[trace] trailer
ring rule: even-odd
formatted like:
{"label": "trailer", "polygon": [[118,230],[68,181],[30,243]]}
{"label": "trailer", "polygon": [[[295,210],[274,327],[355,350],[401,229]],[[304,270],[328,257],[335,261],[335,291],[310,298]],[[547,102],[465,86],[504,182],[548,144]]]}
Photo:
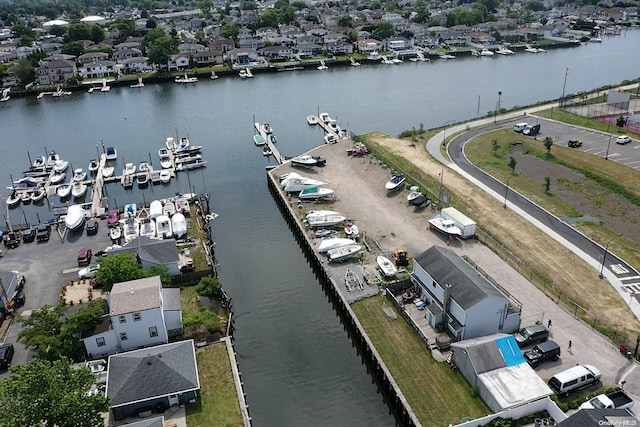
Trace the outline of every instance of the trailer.
{"label": "trailer", "polygon": [[20,272],[16,271],[6,272],[0,271],[0,319],[9,315],[24,305],[25,299],[23,289],[25,282],[25,277]]}
{"label": "trailer", "polygon": [[472,220],[454,208],[452,207],[442,208],[441,215],[442,218],[452,220],[455,224],[461,231],[461,238],[466,239],[470,238],[475,236],[476,232],[476,223]]}

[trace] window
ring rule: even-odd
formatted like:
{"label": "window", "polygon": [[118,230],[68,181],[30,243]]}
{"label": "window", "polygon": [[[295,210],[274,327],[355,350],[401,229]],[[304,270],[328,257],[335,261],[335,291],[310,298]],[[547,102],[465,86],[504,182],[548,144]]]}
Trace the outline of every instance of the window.
{"label": "window", "polygon": [[124,315],[120,315],[119,318],[119,322],[122,323],[126,323],[126,316]]}
{"label": "window", "polygon": [[157,327],[153,326],[151,327],[149,327],[149,333],[150,337],[156,337],[158,336]]}
{"label": "window", "polygon": [[140,321],[141,321],[141,315],[138,311],[137,313],[133,313],[133,319],[135,322]]}
{"label": "window", "polygon": [[127,334],[126,332],[122,332],[121,334],[120,332],[120,340],[122,341],[127,340]]}
{"label": "window", "polygon": [[95,339],[98,347],[106,346],[106,342],[104,338],[105,337],[99,337]]}

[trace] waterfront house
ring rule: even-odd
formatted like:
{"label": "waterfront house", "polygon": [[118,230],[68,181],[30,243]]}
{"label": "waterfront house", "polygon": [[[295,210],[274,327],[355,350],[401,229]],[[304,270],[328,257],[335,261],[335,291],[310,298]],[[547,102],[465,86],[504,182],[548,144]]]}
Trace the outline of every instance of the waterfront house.
{"label": "waterfront house", "polygon": [[189,56],[187,55],[178,53],[171,56],[167,64],[168,71],[176,71],[183,70],[189,68]]}
{"label": "waterfront house", "polygon": [[116,71],[115,66],[116,63],[114,61],[102,60],[98,60],[90,63],[85,64],[80,73],[83,78],[101,78],[113,75]]}
{"label": "waterfront house", "polygon": [[81,65],[85,65],[94,62],[103,60],[107,60],[109,58],[109,54],[102,52],[87,52],[77,57],[77,62]]}
{"label": "waterfront house", "polygon": [[496,282],[450,249],[434,246],[415,257],[413,271],[411,278],[418,295],[425,304],[425,316],[429,325],[436,329],[441,329],[450,334],[456,340],[470,339],[500,332],[510,333],[519,329],[520,324],[521,304],[500,287]]}
{"label": "waterfront house", "polygon": [[128,253],[137,258],[142,268],[147,269],[160,266],[165,267],[170,275],[175,276],[180,274],[180,258],[177,246],[175,240],[169,239],[158,240],[143,236],[134,238],[129,244],[120,248],[115,248],[108,253],[115,254]]}
{"label": "waterfront house", "polygon": [[196,402],[200,384],[193,340],[188,340],[111,355],[108,360],[107,371],[106,396],[110,399],[111,411],[114,421],[120,421],[127,417],[144,416],[149,416],[154,412],[161,412],[173,406]]}
{"label": "waterfront house", "polygon": [[260,55],[267,59],[271,60],[288,59],[295,57],[295,55],[292,49],[286,46],[278,45],[270,45],[272,46],[267,46],[259,50]]}
{"label": "waterfront house", "polygon": [[194,54],[193,58],[197,65],[198,66],[207,66],[220,65],[224,64],[224,56],[221,50],[207,50]]}
{"label": "waterfront house", "polygon": [[160,276],[155,276],[114,284],[108,298],[109,312],[100,318],[98,324],[92,329],[83,333],[81,339],[84,345],[88,359],[99,359],[115,353],[167,343],[170,337],[179,335],[182,331],[182,315],[180,301],[180,291],[176,288],[162,288]]}
{"label": "waterfront house", "polygon": [[193,56],[195,54],[200,52],[204,52],[206,49],[206,47],[200,44],[196,43],[181,43],[178,47],[179,53],[183,55],[189,56]]}
{"label": "waterfront house", "polygon": [[294,48],[297,55],[301,58],[309,58],[317,56],[321,56],[323,52],[322,46],[317,44],[311,43],[304,43],[298,45]]}
{"label": "waterfront house", "polygon": [[355,44],[358,52],[365,54],[371,53],[375,51],[379,51],[383,49],[383,45],[382,42],[375,39],[364,39],[360,40],[356,40]]}
{"label": "waterfront house", "polygon": [[120,63],[126,59],[143,57],[142,52],[139,48],[131,47],[125,47],[120,49],[113,53],[113,58],[116,62]]}
{"label": "waterfront house", "polygon": [[136,57],[134,58],[125,59],[118,62],[123,65],[122,72],[126,74],[127,73],[134,74],[147,72],[153,70],[153,66],[148,63],[148,57]]}
{"label": "waterfront house", "polygon": [[37,80],[39,85],[47,85],[64,84],[67,79],[77,74],[77,70],[75,62],[67,60],[52,60],[54,61],[44,62],[37,69]]}
{"label": "waterfront house", "polygon": [[225,38],[221,37],[215,37],[209,41],[208,46],[211,51],[219,50],[224,53],[228,52],[234,49],[235,45],[232,39]]}

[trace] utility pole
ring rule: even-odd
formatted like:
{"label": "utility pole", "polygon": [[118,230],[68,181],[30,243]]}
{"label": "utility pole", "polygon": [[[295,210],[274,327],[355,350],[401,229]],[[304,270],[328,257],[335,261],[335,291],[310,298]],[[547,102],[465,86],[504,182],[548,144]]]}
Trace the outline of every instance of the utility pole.
{"label": "utility pole", "polygon": [[563,86],[562,95],[560,103],[560,107],[562,107],[564,103],[565,91],[567,78],[569,70],[568,66],[566,69]]}

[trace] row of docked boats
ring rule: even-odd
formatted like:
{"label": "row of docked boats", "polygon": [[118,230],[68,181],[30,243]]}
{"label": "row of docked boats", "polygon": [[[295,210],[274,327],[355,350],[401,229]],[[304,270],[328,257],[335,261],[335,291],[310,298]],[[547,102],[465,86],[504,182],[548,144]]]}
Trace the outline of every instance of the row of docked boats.
{"label": "row of docked boats", "polygon": [[165,146],[158,151],[161,166],[164,170],[173,168],[177,171],[186,171],[206,166],[207,161],[202,158],[201,154],[202,146],[191,145],[190,140],[188,136],[184,136],[179,138],[167,137],[165,141]]}
{"label": "row of docked boats", "polygon": [[335,192],[331,189],[324,187],[327,183],[327,182],[315,179],[301,175],[295,172],[291,172],[280,177],[280,185],[286,193],[298,193],[298,198],[302,200],[316,200],[331,198]]}

